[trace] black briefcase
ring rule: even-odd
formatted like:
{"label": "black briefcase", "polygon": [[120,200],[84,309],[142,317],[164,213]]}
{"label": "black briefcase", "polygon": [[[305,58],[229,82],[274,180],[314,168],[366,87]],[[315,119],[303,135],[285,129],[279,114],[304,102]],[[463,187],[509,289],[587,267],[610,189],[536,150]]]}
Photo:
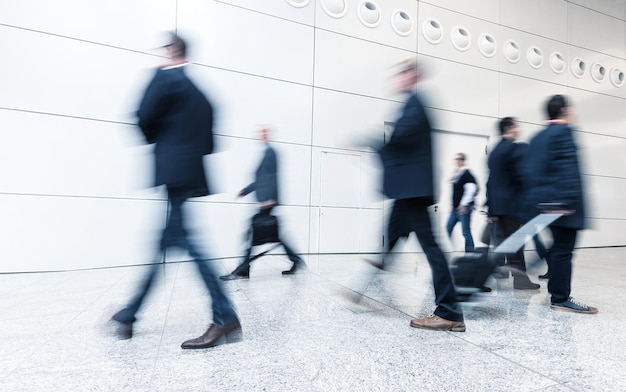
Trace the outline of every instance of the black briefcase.
{"label": "black briefcase", "polygon": [[489,248],[476,248],[474,252],[469,252],[453,261],[450,269],[458,294],[469,294],[476,291],[483,286],[488,278],[495,269],[496,265],[494,258],[489,253]]}
{"label": "black briefcase", "polygon": [[252,245],[254,246],[274,242],[280,242],[278,233],[279,231],[277,218],[274,215],[257,213],[252,219]]}

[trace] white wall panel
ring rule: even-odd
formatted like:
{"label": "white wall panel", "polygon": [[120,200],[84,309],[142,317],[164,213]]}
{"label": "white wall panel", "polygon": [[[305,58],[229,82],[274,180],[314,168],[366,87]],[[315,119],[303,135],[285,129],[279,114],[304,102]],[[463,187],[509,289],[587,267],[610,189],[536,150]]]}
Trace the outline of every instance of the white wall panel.
{"label": "white wall panel", "polygon": [[313,25],[315,17],[315,0],[291,0],[292,6],[288,0],[266,0],[262,1],[240,0],[216,0],[219,2],[230,4],[240,7],[278,17],[309,25]]}
{"label": "white wall panel", "polygon": [[624,121],[626,121],[625,100],[621,98],[617,98],[605,95],[577,89],[569,89],[569,94],[575,115],[576,121],[576,127],[581,130],[596,134],[611,135],[621,137],[626,137],[626,130],[624,127]]}
{"label": "white wall panel", "polygon": [[624,20],[626,11],[626,3],[622,0],[605,1],[591,0],[568,0],[570,4],[573,3],[617,18]]}
{"label": "white wall panel", "polygon": [[316,32],[315,47],[315,86],[374,97],[390,99],[397,98],[390,80],[392,66],[409,58],[416,58],[415,53],[349,37],[325,31],[320,30]]}
{"label": "white wall panel", "polygon": [[448,111],[437,109],[430,109],[429,112],[432,126],[437,129],[446,131],[473,134],[476,135],[491,136],[495,131],[497,123],[497,118]]}
{"label": "white wall panel", "polygon": [[54,2],[34,0],[0,1],[0,24],[13,26],[115,46],[142,51],[151,50],[163,44],[160,33],[166,31],[174,31],[176,26],[176,0],[136,0],[132,1],[118,0],[97,1],[59,0]]}
{"label": "white wall panel", "polygon": [[155,58],[138,53],[30,31],[0,26],[0,34],[3,38],[5,52],[14,54],[4,59],[0,82],[4,93],[0,97],[0,107],[14,108],[18,109],[83,117],[127,122],[134,121],[134,112],[137,107],[141,93],[153,72],[147,68],[157,64]]}
{"label": "white wall panel", "polygon": [[580,132],[575,135],[579,148],[581,156],[581,160],[584,165],[583,172],[592,175],[615,177],[626,179],[626,154],[623,153],[626,151],[626,137],[620,138],[583,132]]}
{"label": "white wall panel", "polygon": [[[378,22],[368,26],[362,22],[359,13],[363,11],[368,11],[363,0],[348,0],[344,2],[346,9],[345,14],[340,17],[331,16],[325,9],[324,2],[337,3],[337,0],[320,0],[316,10],[316,27],[338,33],[411,51],[415,51],[417,47],[417,34],[419,29],[417,22],[417,2],[413,0],[369,0],[370,5],[376,10],[369,10],[378,16]],[[411,26],[406,33],[398,34],[393,27],[393,20],[401,20]],[[404,11],[409,20],[403,19],[396,14],[397,11]],[[325,7],[332,10],[332,7]]]}
{"label": "white wall panel", "polygon": [[[568,60],[568,80],[571,87],[626,98],[626,85],[617,88],[609,79],[610,72],[614,67],[626,73],[625,63],[624,60],[613,57],[600,53],[572,46],[570,46]],[[596,63],[604,67],[606,75],[604,79],[600,81],[595,80],[592,76],[592,70]],[[582,76],[575,76],[572,70],[574,66],[571,62],[577,59],[582,60],[585,64],[585,69]]]}
{"label": "white wall panel", "polygon": [[501,0],[474,0],[470,1],[462,0],[419,0],[420,4],[426,3],[475,17],[497,23],[500,21]]}
{"label": "white wall panel", "polygon": [[1,130],[0,154],[3,170],[0,192],[11,193],[46,194],[82,196],[149,198],[155,197],[155,193],[144,188],[152,187],[153,181],[152,155],[150,147],[144,144],[143,136],[136,126],[7,110],[0,110],[0,123],[4,124]]}
{"label": "white wall panel", "polygon": [[[499,63],[500,47],[502,42],[499,25],[424,3],[420,3],[419,16],[419,22],[418,53],[494,70],[499,70]],[[429,18],[434,18],[441,26],[443,33],[443,38],[440,43],[433,44],[426,39],[423,33],[424,25]],[[490,57],[483,55],[479,49],[478,43],[483,33],[489,34],[495,40],[496,46],[495,54]],[[463,51],[456,48],[452,40],[454,29],[461,26],[469,35],[469,47]]]}
{"label": "white wall panel", "polygon": [[494,117],[498,116],[498,93],[499,77],[498,72],[421,55],[419,60],[425,67],[425,80],[423,88],[426,105],[434,108]]}
{"label": "white wall panel", "polygon": [[403,105],[402,103],[323,89],[315,89],[313,111],[313,145],[327,147],[354,148],[351,143],[358,143],[364,139],[382,142],[385,121],[391,122],[395,121]]}
{"label": "white wall panel", "polygon": [[[518,75],[553,83],[566,85],[568,80],[569,62],[572,60],[568,58],[568,48],[566,44],[509,28],[503,27],[501,35],[503,40],[500,45],[500,56],[501,72]],[[520,49],[520,56],[519,61],[512,63],[504,55],[506,45],[508,40],[512,40],[516,42]],[[550,65],[550,56],[556,52],[560,53],[565,59],[566,68],[560,73],[555,72]],[[542,53],[543,62],[537,69],[529,63],[529,49],[538,48]]]}
{"label": "white wall panel", "polygon": [[30,271],[43,271],[141,264],[151,262],[154,255],[156,240],[164,224],[165,210],[165,202],[144,200],[12,195],[0,195],[0,213],[3,217],[1,250],[4,260],[0,266],[1,272]]}
{"label": "white wall panel", "polygon": [[568,28],[569,43],[574,46],[578,46],[621,58],[626,58],[626,43],[625,26],[623,21],[573,4],[569,4],[568,9],[568,19],[569,23]]}
{"label": "white wall panel", "polygon": [[311,84],[313,75],[313,28],[293,22],[226,4],[201,0],[181,0],[178,4],[178,30],[196,44],[192,60],[205,65],[305,84]]}
{"label": "white wall panel", "polygon": [[215,110],[215,132],[220,134],[245,138],[254,137],[254,132],[259,124],[270,124],[274,130],[273,137],[275,141],[303,144],[309,144],[311,140],[312,87],[261,77],[207,67],[196,65],[191,65],[189,74],[211,99]]}
{"label": "white wall panel", "polygon": [[587,216],[591,218],[616,219],[626,220],[626,210],[618,207],[623,201],[623,194],[622,190],[626,187],[626,178],[618,178],[586,175],[582,178],[586,197],[586,204],[588,211]]}
{"label": "white wall panel", "polygon": [[568,10],[568,6],[567,2],[560,0],[526,0],[522,1],[512,0],[501,0],[501,25],[531,33],[563,42],[567,42]]}
{"label": "white wall panel", "polygon": [[589,229],[579,232],[579,238],[576,245],[578,247],[591,247],[614,246],[617,244],[623,244],[624,240],[624,233],[626,230],[626,220],[614,219],[589,219]]}
{"label": "white wall panel", "polygon": [[549,83],[508,74],[500,74],[500,94],[499,111],[500,117],[512,116],[517,118],[520,121],[528,123],[541,124],[546,120],[545,103],[548,97],[557,94],[567,94],[568,90],[566,87]]}

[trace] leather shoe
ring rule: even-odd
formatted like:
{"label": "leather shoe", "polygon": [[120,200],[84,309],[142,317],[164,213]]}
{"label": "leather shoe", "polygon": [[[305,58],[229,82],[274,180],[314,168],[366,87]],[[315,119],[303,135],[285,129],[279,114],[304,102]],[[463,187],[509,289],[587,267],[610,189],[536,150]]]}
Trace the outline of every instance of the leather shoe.
{"label": "leather shoe", "polygon": [[433,314],[425,318],[419,319],[415,319],[411,320],[410,325],[411,327],[424,329],[436,331],[443,331],[464,332],[466,331],[466,327],[463,321],[453,321],[442,318]]}
{"label": "leather shoe", "polygon": [[514,289],[521,290],[536,290],[540,288],[540,285],[531,281],[526,273],[522,272],[514,273]]}
{"label": "leather shoe", "polygon": [[546,274],[540,275],[537,277],[540,279],[545,280],[549,279],[549,271],[545,273]]}
{"label": "leather shoe", "polygon": [[483,285],[479,287],[480,292],[482,292],[487,293],[492,291],[492,289],[490,287]]}
{"label": "leather shoe", "polygon": [[385,266],[383,262],[378,262],[368,258],[362,258],[362,260],[376,268],[383,271],[385,270]]}
{"label": "leather shoe", "polygon": [[224,281],[236,280],[241,279],[249,279],[249,271],[247,272],[235,272],[235,271],[227,275],[220,276],[219,278]]}
{"label": "leather shoe", "polygon": [[181,344],[181,348],[186,349],[200,349],[212,347],[226,343],[234,343],[242,340],[243,335],[241,326],[239,320],[235,319],[235,321],[223,327],[219,327],[214,324],[211,324],[207,331],[202,335],[200,337],[188,340]]}
{"label": "leather shoe", "polygon": [[292,267],[288,270],[282,271],[282,275],[292,275],[296,273],[300,270],[305,267],[305,263],[300,258],[300,260],[293,263]]}
{"label": "leather shoe", "polygon": [[114,315],[110,320],[110,323],[114,324],[115,328],[115,334],[119,340],[124,340],[131,339],[133,335],[133,323],[125,323],[120,321],[116,318],[123,310]]}

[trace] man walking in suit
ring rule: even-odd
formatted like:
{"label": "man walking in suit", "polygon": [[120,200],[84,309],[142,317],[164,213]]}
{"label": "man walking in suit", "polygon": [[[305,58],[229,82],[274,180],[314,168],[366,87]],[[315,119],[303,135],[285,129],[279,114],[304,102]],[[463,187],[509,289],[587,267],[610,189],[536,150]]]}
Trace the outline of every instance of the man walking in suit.
{"label": "man walking in suit", "polygon": [[[270,144],[270,130],[268,126],[261,126],[258,131],[259,139],[264,143],[265,147],[264,155],[256,171],[254,182],[247,186],[239,192],[238,196],[242,197],[250,193],[254,192],[259,203],[259,214],[263,216],[270,216],[272,209],[279,203],[278,192],[278,177],[277,170],[278,166],[276,153]],[[245,279],[249,278],[252,246],[249,246],[243,261],[232,273],[220,277],[220,279],[225,280]],[[291,268],[282,272],[283,275],[290,275],[296,273],[296,271],[304,267],[304,261],[280,237],[280,243],[286,251],[288,257],[293,263]]]}
{"label": "man walking in suit", "polygon": [[[384,168],[383,177],[383,190],[386,196],[394,200],[391,216],[404,218],[400,220],[390,220],[388,232],[404,232],[406,227],[415,232],[432,270],[436,308],[432,315],[422,319],[412,319],[410,326],[424,329],[462,332],[466,330],[462,309],[458,303],[456,293],[446,259],[434,238],[428,209],[434,202],[433,167],[433,155],[431,141],[431,126],[424,107],[417,91],[417,86],[422,74],[413,60],[400,63],[396,76],[397,90],[406,95],[406,103],[389,139],[378,151]],[[394,224],[403,225],[400,229],[393,227]]]}
{"label": "man walking in suit", "polygon": [[[149,144],[154,144],[155,164],[155,186],[165,185],[168,197],[168,217],[160,242],[157,260],[167,248],[176,246],[187,250],[195,262],[211,297],[213,322],[202,336],[183,342],[181,347],[185,349],[208,348],[222,343],[241,340],[242,332],[239,320],[210,263],[188,236],[185,226],[183,205],[189,198],[207,196],[209,192],[203,164],[203,156],[213,152],[213,109],[207,99],[185,74],[186,58],[186,43],[173,33],[166,47],[169,62],[158,70],[146,90],[138,110],[139,126]],[[118,336],[123,339],[131,338],[136,314],[153,284],[159,265],[154,262],[137,292],[128,305],[113,316],[112,321],[116,323]]]}
{"label": "man walking in suit", "polygon": [[451,212],[447,224],[447,233],[450,238],[454,228],[459,221],[461,222],[462,232],[465,242],[465,252],[474,252],[474,244],[471,232],[471,214],[473,210],[475,196],[478,189],[476,181],[474,177],[465,164],[466,160],[466,155],[462,153],[455,154],[455,163],[457,167],[449,182],[452,184],[452,199]]}
{"label": "man walking in suit", "polygon": [[[493,240],[496,246],[522,226],[521,208],[523,200],[522,173],[524,155],[526,144],[514,143],[520,131],[513,117],[505,117],[499,123],[499,129],[501,136],[501,140],[491,152],[488,158],[489,177],[487,183],[487,202],[489,218],[496,227]],[[539,284],[531,282],[526,273],[526,268],[523,247],[517,253],[506,256],[506,265],[511,268],[514,279],[514,288],[521,290],[531,290],[540,288]],[[508,270],[506,270],[506,275],[508,279]]]}
{"label": "man walking in suit", "polygon": [[546,127],[531,140],[526,159],[527,168],[524,179],[528,191],[527,200],[527,211],[536,211],[539,203],[550,203],[545,212],[560,212],[565,214],[549,226],[553,236],[553,244],[549,250],[547,259],[549,270],[548,290],[551,295],[551,308],[555,310],[592,314],[597,313],[598,309],[579,302],[570,296],[571,292],[572,258],[578,232],[585,227],[585,215],[582,182],[576,145],[573,138],[573,130],[570,124],[573,118],[573,111],[565,96],[555,95],[548,100],[546,107],[549,119]]}

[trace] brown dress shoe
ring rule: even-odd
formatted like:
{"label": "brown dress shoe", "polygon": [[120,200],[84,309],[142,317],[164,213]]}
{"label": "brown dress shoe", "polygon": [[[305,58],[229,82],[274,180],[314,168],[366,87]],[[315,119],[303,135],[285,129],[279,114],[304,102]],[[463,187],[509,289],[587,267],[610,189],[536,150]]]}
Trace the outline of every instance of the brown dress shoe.
{"label": "brown dress shoe", "polygon": [[466,327],[463,321],[453,321],[445,319],[433,314],[425,318],[419,319],[415,319],[411,320],[410,325],[411,327],[431,330],[438,331],[466,332]]}
{"label": "brown dress shoe", "polygon": [[241,326],[238,320],[222,328],[212,324],[204,334],[197,338],[191,339],[186,341],[181,344],[181,348],[186,349],[200,349],[212,347],[226,343],[234,343],[242,340],[242,335],[243,335]]}

